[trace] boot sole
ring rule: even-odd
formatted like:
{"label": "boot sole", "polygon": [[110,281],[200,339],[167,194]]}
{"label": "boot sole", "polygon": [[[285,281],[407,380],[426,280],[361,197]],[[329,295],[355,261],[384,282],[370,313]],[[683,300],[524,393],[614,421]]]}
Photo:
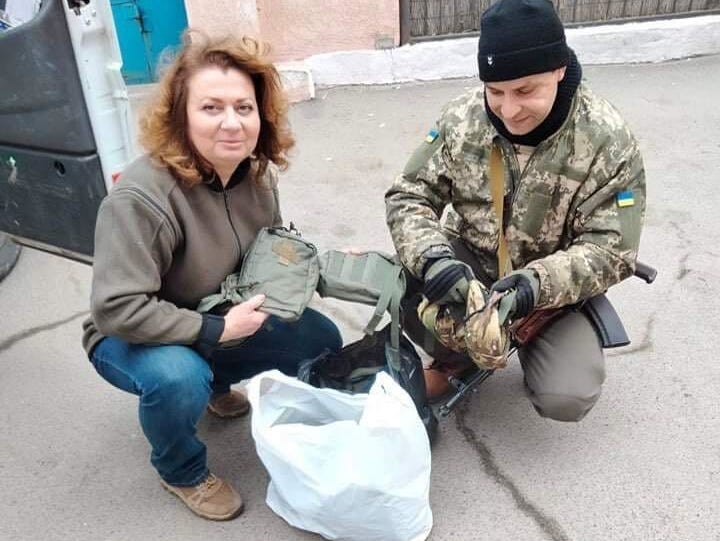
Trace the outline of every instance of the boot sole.
{"label": "boot sole", "polygon": [[247,408],[241,411],[229,414],[225,413],[221,413],[209,404],[207,405],[207,411],[215,416],[223,419],[227,419],[238,418],[247,415],[251,409],[249,404]]}
{"label": "boot sole", "polygon": [[175,496],[186,505],[186,507],[198,516],[209,520],[218,521],[226,521],[238,517],[244,510],[244,501],[236,510],[224,515],[215,515],[203,513],[195,509],[186,502],[180,493],[176,492],[173,487],[161,479],[160,482],[162,487],[167,491]]}
{"label": "boot sole", "polygon": [[[458,391],[448,380],[448,389],[441,394],[431,397],[426,394],[427,403],[434,406],[446,401],[456,394]],[[452,374],[454,377],[462,380],[475,372],[477,368],[473,366],[469,366],[457,374]]]}

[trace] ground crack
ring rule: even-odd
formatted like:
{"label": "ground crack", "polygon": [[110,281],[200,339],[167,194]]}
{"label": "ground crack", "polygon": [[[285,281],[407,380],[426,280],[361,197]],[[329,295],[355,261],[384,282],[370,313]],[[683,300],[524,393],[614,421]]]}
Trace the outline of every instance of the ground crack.
{"label": "ground crack", "polygon": [[678,271],[676,275],[676,280],[679,281],[686,277],[691,271],[688,267],[687,264],[690,254],[686,252],[679,261],[679,267]]}
{"label": "ground crack", "polygon": [[499,467],[491,451],[487,446],[466,423],[467,401],[458,406],[455,412],[456,426],[468,443],[472,446],[479,456],[485,473],[492,478],[502,487],[510,493],[518,509],[529,518],[553,541],[570,541],[569,537],[564,531],[559,523],[553,518],[548,516],[528,499],[515,484]]}
{"label": "ground crack", "polygon": [[0,342],[0,354],[17,343],[28,338],[45,331],[51,330],[66,324],[82,316],[88,315],[89,311],[81,311],[83,312],[78,312],[64,319],[54,322],[30,328],[15,334]]}

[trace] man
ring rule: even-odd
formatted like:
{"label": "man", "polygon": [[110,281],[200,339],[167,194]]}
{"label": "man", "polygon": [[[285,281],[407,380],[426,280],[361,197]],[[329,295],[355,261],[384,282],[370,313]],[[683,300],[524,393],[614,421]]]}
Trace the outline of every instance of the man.
{"label": "man", "polygon": [[[438,121],[386,194],[387,222],[400,259],[428,302],[440,305],[464,301],[473,275],[493,291],[514,293],[507,321],[519,321],[536,310],[566,307],[597,295],[634,273],[645,204],[645,174],[638,144],[617,111],[581,82],[582,71],[574,53],[566,44],[563,26],[549,0],[499,0],[482,14],[478,55],[479,75],[485,86],[469,91],[447,105]],[[518,351],[528,396],[540,415],[562,421],[581,420],[598,400],[605,375],[603,349],[591,322],[581,310],[565,310]],[[424,338],[415,310],[420,295],[406,297],[404,314],[406,331],[436,359],[425,375],[429,395],[435,398],[448,390],[446,372],[457,374],[468,367],[468,359]],[[498,212],[493,209],[492,176],[496,179]],[[448,210],[445,222],[440,217]]]}

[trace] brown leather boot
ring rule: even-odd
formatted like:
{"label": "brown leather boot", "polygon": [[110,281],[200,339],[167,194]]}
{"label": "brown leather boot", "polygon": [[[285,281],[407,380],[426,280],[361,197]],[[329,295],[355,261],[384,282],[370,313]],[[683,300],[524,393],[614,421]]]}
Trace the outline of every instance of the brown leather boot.
{"label": "brown leather boot", "polygon": [[218,395],[211,398],[207,407],[208,411],[221,418],[236,418],[244,415],[250,410],[250,405],[246,396],[242,393],[232,389],[230,392]]}
{"label": "brown leather boot", "polygon": [[449,383],[448,376],[461,377],[471,372],[476,369],[475,364],[469,359],[464,359],[460,361],[454,361],[450,363],[433,362],[430,366],[424,369],[424,375],[427,399],[431,403],[436,403],[449,396],[456,389]]}
{"label": "brown leather boot", "polygon": [[182,487],[171,485],[161,479],[161,484],[165,489],[179,497],[188,507],[192,512],[206,519],[219,521],[233,519],[243,511],[243,502],[240,496],[230,484],[210,473],[204,481],[192,487]]}

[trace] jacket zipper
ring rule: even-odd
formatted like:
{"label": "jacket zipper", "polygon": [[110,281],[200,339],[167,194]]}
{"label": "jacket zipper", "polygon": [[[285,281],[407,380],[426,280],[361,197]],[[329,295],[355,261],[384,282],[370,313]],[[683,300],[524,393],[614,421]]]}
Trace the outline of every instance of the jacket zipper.
{"label": "jacket zipper", "polygon": [[[512,184],[511,201],[509,212],[503,214],[508,220],[504,220],[503,231],[512,217],[512,211],[522,178],[522,174],[519,170],[519,165],[515,156],[515,152],[510,142],[503,137],[498,135],[497,138],[500,142],[500,146],[503,152],[503,157],[507,163],[506,154],[515,157],[510,167]],[[573,98],[573,102],[567,117],[563,122],[559,129],[548,138],[540,142],[535,148],[529,157],[523,170],[523,172],[527,170],[539,150],[557,137],[564,129],[568,121],[575,112],[576,106],[577,93]]]}
{"label": "jacket zipper", "polygon": [[512,183],[511,198],[509,207],[504,214],[504,218],[503,231],[511,220],[514,207],[524,171],[527,171],[532,161],[540,149],[545,146],[548,140],[543,141],[535,147],[528,159],[522,173],[520,172],[519,165],[514,148],[511,143],[502,137],[498,137],[503,156],[506,166],[509,165],[509,169]]}
{"label": "jacket zipper", "polygon": [[223,188],[222,192],[223,194],[224,203],[227,217],[235,238],[236,242],[239,252],[238,257],[239,261],[242,257],[243,253],[242,249],[242,245],[231,215],[229,203],[229,195],[227,191]]}

